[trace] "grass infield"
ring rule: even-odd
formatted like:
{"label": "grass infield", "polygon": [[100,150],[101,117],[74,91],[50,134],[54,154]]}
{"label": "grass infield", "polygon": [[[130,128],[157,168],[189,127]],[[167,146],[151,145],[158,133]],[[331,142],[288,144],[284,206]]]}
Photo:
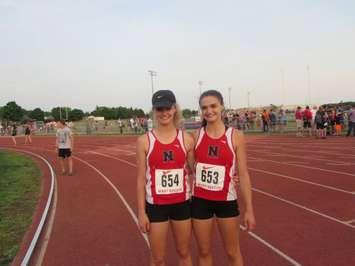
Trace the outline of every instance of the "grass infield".
{"label": "grass infield", "polygon": [[28,227],[32,223],[32,218],[39,196],[41,183],[40,178],[40,169],[33,160],[26,156],[10,152],[0,151],[0,266],[9,265],[16,255],[23,237]]}

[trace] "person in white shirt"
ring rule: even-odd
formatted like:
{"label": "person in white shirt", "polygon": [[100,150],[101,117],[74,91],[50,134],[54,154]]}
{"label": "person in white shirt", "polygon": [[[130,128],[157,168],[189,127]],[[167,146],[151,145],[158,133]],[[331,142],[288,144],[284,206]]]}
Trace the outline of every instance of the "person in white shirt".
{"label": "person in white shirt", "polygon": [[65,168],[65,160],[69,161],[68,162],[68,169],[69,167],[68,175],[73,175],[73,162],[72,157],[73,147],[74,141],[72,133],[70,129],[66,124],[65,120],[61,120],[57,122],[56,144],[56,150],[58,151],[58,155],[60,159],[60,162],[62,173],[64,176],[67,172]]}

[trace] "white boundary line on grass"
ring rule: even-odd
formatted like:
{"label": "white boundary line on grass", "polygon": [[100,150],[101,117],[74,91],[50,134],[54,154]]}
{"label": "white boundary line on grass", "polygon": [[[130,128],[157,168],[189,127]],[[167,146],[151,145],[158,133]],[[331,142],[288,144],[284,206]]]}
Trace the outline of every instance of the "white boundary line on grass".
{"label": "white boundary line on grass", "polygon": [[[254,233],[250,232],[247,233],[250,235],[254,238],[262,243],[276,253],[285,259],[293,265],[296,266],[300,266],[301,264],[296,261],[278,249]],[[103,154],[96,152],[89,152],[95,154],[100,155],[104,157],[112,158],[112,159],[120,161],[129,165],[136,168],[137,167],[136,164],[134,164],[128,161],[112,156]],[[240,225],[241,229],[245,230],[245,227],[241,226]]]}
{"label": "white boundary line on grass", "polygon": [[5,148],[5,150],[10,150],[22,153],[26,153],[36,157],[42,160],[48,167],[50,171],[51,175],[51,184],[49,193],[46,204],[39,223],[36,230],[31,242],[21,263],[21,266],[25,266],[28,265],[34,250],[37,244],[40,235],[43,229],[49,210],[52,201],[55,185],[56,180],[56,176],[52,166],[51,165],[48,160],[43,157],[42,156],[32,152],[18,149],[9,148]]}

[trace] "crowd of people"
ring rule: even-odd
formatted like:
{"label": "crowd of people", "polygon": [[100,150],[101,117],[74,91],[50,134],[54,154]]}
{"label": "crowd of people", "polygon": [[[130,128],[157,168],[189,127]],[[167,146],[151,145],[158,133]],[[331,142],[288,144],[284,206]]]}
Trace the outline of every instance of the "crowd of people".
{"label": "crowd of people", "polygon": [[[291,131],[296,131],[296,137],[309,136],[313,136],[317,138],[324,138],[327,136],[340,136],[346,128],[348,137],[355,126],[355,119],[354,108],[338,105],[333,107],[323,106],[314,106],[311,108],[307,105],[303,110],[299,105],[295,110],[273,109],[275,108],[265,109],[258,111],[228,111],[224,119],[225,124],[244,131],[257,131],[259,130],[266,133],[278,132],[283,134],[286,130]],[[293,122],[295,122],[295,126],[292,126]]]}
{"label": "crowd of people", "polygon": [[[354,107],[346,109],[339,105],[334,107],[321,106],[317,108],[317,106],[313,106],[312,110],[308,105],[304,110],[299,106],[295,112],[296,128],[296,136],[301,137],[306,136],[325,139],[328,136],[340,136],[343,130],[347,127],[347,137],[351,134],[355,120],[355,111]],[[355,135],[355,130],[353,134]]]}

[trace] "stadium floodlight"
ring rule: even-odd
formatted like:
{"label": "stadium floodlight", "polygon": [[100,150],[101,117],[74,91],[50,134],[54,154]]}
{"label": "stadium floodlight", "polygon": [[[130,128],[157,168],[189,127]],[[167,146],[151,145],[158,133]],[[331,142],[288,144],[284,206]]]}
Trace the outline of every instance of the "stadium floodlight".
{"label": "stadium floodlight", "polygon": [[152,70],[148,70],[148,72],[151,78],[151,86],[152,96],[154,93],[154,88],[153,77],[157,76],[157,72]]}

